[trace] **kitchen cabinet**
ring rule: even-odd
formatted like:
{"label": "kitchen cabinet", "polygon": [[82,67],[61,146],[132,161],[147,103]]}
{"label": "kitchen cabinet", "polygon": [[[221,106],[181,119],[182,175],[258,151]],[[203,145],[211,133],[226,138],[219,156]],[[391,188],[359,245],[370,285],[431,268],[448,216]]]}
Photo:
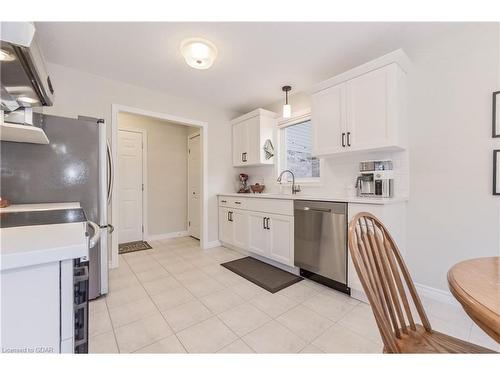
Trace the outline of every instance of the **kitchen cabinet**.
{"label": "kitchen cabinet", "polygon": [[404,150],[406,146],[405,93],[405,85],[407,64],[407,58],[403,51],[399,50],[393,53],[342,74],[318,85],[313,90],[311,99],[312,105],[313,155],[318,156],[327,156],[349,152],[381,150]]}
{"label": "kitchen cabinet", "polygon": [[277,115],[273,112],[261,109],[258,109],[232,120],[232,138],[233,166],[238,167],[245,166],[270,165],[274,165],[274,157],[267,159],[265,158],[264,145],[268,139],[274,144],[274,135],[276,124],[276,119]]}
{"label": "kitchen cabinet", "polygon": [[[233,246],[239,249],[244,250],[288,266],[294,267],[293,240],[293,228],[294,222],[292,201],[267,199],[263,200],[257,199],[237,199],[221,196],[219,200],[219,239],[223,244]],[[246,209],[238,209],[242,206]]]}

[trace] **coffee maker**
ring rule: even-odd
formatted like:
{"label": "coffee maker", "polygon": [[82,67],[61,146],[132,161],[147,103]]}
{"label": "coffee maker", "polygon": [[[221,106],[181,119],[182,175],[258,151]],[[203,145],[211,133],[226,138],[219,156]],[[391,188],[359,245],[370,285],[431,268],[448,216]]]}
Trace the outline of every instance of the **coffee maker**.
{"label": "coffee maker", "polygon": [[360,174],[356,181],[357,196],[362,197],[389,198],[393,197],[394,191],[394,177],[393,164],[391,160],[374,160],[370,161],[364,161],[360,163]]}

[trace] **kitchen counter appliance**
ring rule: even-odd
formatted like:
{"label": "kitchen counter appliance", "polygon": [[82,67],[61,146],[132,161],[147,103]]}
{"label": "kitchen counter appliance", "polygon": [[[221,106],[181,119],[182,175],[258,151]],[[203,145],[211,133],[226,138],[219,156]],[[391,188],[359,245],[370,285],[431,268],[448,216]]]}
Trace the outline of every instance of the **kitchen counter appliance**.
{"label": "kitchen counter appliance", "polygon": [[301,275],[350,295],[350,289],[347,285],[347,203],[318,201],[296,200],[294,204],[294,265],[300,268]]}
{"label": "kitchen counter appliance", "polygon": [[394,177],[393,164],[391,160],[379,160],[375,161],[364,161],[360,163],[360,174],[356,181],[357,196],[359,197],[392,198],[394,194]]}

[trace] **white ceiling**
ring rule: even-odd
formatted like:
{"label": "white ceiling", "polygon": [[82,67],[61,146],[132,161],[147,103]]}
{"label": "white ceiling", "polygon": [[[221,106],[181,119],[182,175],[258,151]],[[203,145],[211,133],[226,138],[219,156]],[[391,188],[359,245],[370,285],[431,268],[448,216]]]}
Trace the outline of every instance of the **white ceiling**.
{"label": "white ceiling", "polygon": [[[307,89],[315,83],[388,52],[435,36],[439,33],[448,32],[461,24],[437,23],[36,23],[42,47],[48,61],[109,78],[184,97],[198,99],[220,108],[242,112],[272,103],[282,98],[281,85],[290,84],[293,88],[292,93]],[[185,37],[200,36],[213,41],[219,50],[218,58],[211,69],[205,70],[196,70],[187,66],[179,52],[179,44]]]}

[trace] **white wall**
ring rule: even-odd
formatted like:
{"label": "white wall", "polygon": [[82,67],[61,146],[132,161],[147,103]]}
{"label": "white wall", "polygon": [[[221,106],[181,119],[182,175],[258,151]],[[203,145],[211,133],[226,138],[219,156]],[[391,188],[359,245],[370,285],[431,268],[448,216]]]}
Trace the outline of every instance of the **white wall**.
{"label": "white wall", "polygon": [[[462,260],[476,257],[500,255],[500,197],[492,197],[492,149],[500,149],[500,139],[491,139],[491,93],[500,88],[500,57],[499,25],[490,23],[465,25],[459,33],[437,36],[419,45],[401,45],[413,63],[413,69],[409,75],[409,166],[402,153],[382,153],[377,156],[399,158],[398,168],[410,172],[409,187],[410,198],[407,213],[408,235],[407,239],[406,260],[416,283],[448,291],[446,273],[452,265]],[[345,193],[345,186],[355,180],[359,161],[366,158],[376,158],[377,154],[366,154],[325,160],[322,173],[325,177],[323,186],[302,189],[307,194],[321,193],[340,194]],[[251,178],[263,179],[271,190],[276,190],[272,167],[244,168]],[[298,93],[290,98],[293,111],[299,111],[310,106],[310,97],[304,93]],[[265,108],[280,113],[282,102],[271,104]]]}
{"label": "white wall", "polygon": [[231,181],[234,173],[231,164],[231,148],[229,147],[231,140],[231,130],[229,121],[236,114],[212,107],[200,102],[146,89],[101,77],[54,64],[47,64],[56,93],[55,106],[45,109],[46,113],[62,116],[71,117],[82,115],[105,118],[109,130],[111,123],[111,104],[118,104],[177,116],[200,121],[208,122],[208,194],[209,198],[208,209],[208,241],[216,241],[218,237],[218,215],[216,193],[223,191],[228,191],[232,189]]}
{"label": "white wall", "polygon": [[146,131],[147,143],[147,228],[146,237],[187,231],[187,135],[194,131],[199,131],[198,128],[175,124],[154,118],[128,113],[118,113],[118,129],[138,129]]}

